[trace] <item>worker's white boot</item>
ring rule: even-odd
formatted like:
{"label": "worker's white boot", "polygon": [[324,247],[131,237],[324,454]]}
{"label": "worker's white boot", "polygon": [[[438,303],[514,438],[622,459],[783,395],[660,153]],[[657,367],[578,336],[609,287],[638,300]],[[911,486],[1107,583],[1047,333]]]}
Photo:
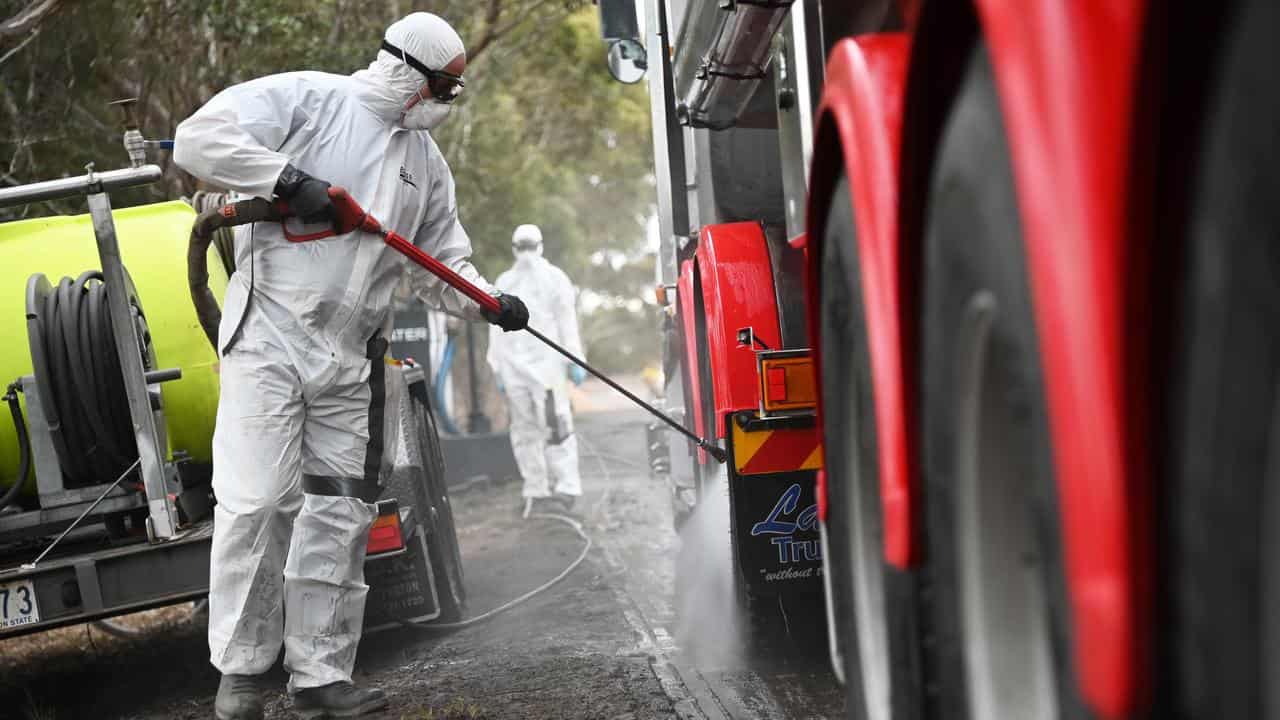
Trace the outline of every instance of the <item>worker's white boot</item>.
{"label": "worker's white boot", "polygon": [[388,700],[384,692],[378,688],[359,688],[349,682],[339,682],[319,687],[302,689],[293,694],[294,711],[305,720],[317,720],[321,718],[350,718],[385,709],[388,705]]}
{"label": "worker's white boot", "polygon": [[217,720],[261,720],[264,714],[262,692],[258,682],[258,676],[250,675],[224,674],[221,679],[215,701],[215,712]]}

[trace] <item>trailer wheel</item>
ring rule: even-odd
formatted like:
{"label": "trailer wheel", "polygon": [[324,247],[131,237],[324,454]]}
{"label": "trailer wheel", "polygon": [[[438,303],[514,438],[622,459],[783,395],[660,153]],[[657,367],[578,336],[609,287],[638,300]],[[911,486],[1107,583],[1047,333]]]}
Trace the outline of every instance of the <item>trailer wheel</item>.
{"label": "trailer wheel", "polygon": [[[879,484],[877,432],[867,330],[849,180],[842,176],[836,184],[826,221],[821,250],[821,309],[820,340],[823,398],[823,425],[828,509],[825,547],[831,592],[831,617],[852,717],[873,720],[917,716],[911,708],[917,699],[906,647],[913,642],[916,606],[908,577],[897,577],[884,563],[882,507]],[[892,640],[907,641],[894,651]]]}
{"label": "trailer wheel", "polygon": [[1057,498],[1043,379],[1009,153],[988,55],[980,43],[969,53],[965,75],[941,137],[931,183],[925,227],[921,376],[927,552],[930,685],[937,688],[934,709],[939,717],[991,720],[1079,716],[1082,711],[1070,664],[1070,636]]}
{"label": "trailer wheel", "polygon": [[433,568],[437,568],[437,588],[441,604],[441,619],[446,622],[461,621],[466,601],[462,560],[450,498],[447,490],[444,459],[434,415],[424,392],[421,400],[414,398],[426,477],[427,499],[430,507],[428,549]]}
{"label": "trailer wheel", "polygon": [[413,466],[397,467],[383,493],[385,497],[395,497],[405,504],[411,504],[426,536],[428,555],[432,568],[441,611],[439,619],[445,623],[461,620],[465,606],[462,562],[445,479],[445,469],[436,426],[424,385],[409,386],[406,400],[412,421],[402,424],[411,434],[405,441],[416,443],[422,467]]}
{"label": "trailer wheel", "polygon": [[[1280,6],[1272,0],[1247,0],[1228,7],[1210,4],[1195,9],[1219,17],[1175,16],[1170,81],[1174,100],[1188,106],[1168,116],[1193,121],[1160,135],[1169,139],[1161,161],[1187,164],[1160,176],[1176,186],[1156,204],[1161,213],[1153,251],[1162,254],[1184,247],[1178,282],[1173,289],[1172,358],[1164,455],[1159,548],[1164,576],[1155,596],[1163,603],[1160,627],[1166,628],[1157,676],[1164,679],[1157,695],[1162,716],[1280,718],[1280,620],[1276,619],[1280,601],[1280,203],[1280,96],[1273,76],[1280,57],[1273,30],[1280,26]],[[1208,55],[1199,46],[1207,36],[1221,43]],[[1200,75],[1201,92],[1187,92],[1188,79]]]}

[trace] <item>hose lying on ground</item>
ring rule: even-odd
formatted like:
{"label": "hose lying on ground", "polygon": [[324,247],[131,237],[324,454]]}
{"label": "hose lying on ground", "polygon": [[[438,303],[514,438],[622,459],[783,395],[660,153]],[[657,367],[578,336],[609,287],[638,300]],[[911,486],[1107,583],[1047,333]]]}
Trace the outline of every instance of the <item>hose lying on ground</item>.
{"label": "hose lying on ground", "polygon": [[553,578],[534,589],[504,604],[477,616],[458,622],[448,623],[401,621],[405,625],[425,630],[457,630],[484,622],[529,600],[554,586],[574,571],[586,558],[593,544],[579,522],[567,516],[550,513],[531,513],[528,518],[548,519],[567,524],[585,542],[578,556],[563,570]]}
{"label": "hose lying on ground", "polygon": [[[578,521],[568,516],[551,513],[532,513],[528,517],[554,520],[570,526],[584,542],[584,546],[577,557],[562,571],[553,578],[534,589],[508,602],[482,614],[459,622],[447,623],[401,621],[405,625],[425,630],[453,630],[465,628],[488,620],[525,602],[554,586],[574,571],[586,558],[593,545],[592,541]],[[606,487],[612,486],[612,477],[602,455],[579,435],[583,446],[595,459],[601,470]]]}

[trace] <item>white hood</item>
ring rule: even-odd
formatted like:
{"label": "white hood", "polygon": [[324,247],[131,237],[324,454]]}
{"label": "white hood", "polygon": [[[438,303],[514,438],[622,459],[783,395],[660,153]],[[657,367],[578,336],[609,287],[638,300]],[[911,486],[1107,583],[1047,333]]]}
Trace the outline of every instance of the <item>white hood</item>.
{"label": "white hood", "polygon": [[[415,12],[389,26],[384,36],[386,41],[432,69],[442,68],[460,54],[465,54],[465,47],[459,35],[443,18],[427,12]],[[356,72],[352,76],[369,84],[370,93],[366,99],[380,116],[398,120],[405,105],[419,90],[428,78],[411,67],[401,57],[380,49],[376,58],[367,68]]]}

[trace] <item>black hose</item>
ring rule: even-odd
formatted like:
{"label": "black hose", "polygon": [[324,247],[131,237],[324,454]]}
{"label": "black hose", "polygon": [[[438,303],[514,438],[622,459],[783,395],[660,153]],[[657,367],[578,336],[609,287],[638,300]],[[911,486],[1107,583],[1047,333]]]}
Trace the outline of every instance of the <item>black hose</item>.
{"label": "black hose", "polygon": [[[268,202],[258,197],[206,210],[199,214],[193,224],[188,249],[188,277],[189,289],[199,322],[212,346],[217,349],[218,331],[221,318],[221,310],[208,284],[208,272],[207,255],[209,246],[220,229],[256,222],[280,219],[280,213]],[[220,247],[220,253],[227,252]]]}
{"label": "black hose", "polygon": [[5,509],[15,502],[25,484],[31,468],[31,450],[27,428],[17,396],[20,389],[17,383],[9,385],[6,394],[2,397],[8,403],[16,431],[19,448],[19,469],[12,486],[0,497],[0,510]]}
{"label": "black hose", "polygon": [[[232,226],[225,226],[212,232],[211,244],[217,249],[217,253],[227,278],[231,277],[235,271],[234,234]],[[189,202],[199,215],[213,209],[219,210],[227,204],[228,193],[224,192],[197,190]]]}
{"label": "black hose", "polygon": [[58,437],[54,444],[68,488],[98,484],[102,477],[118,476],[138,458],[127,394],[117,353],[102,272],[94,270],[83,273],[75,281],[64,277],[53,290],[32,308],[37,316],[43,358],[33,354],[35,376],[40,386],[51,428]]}

